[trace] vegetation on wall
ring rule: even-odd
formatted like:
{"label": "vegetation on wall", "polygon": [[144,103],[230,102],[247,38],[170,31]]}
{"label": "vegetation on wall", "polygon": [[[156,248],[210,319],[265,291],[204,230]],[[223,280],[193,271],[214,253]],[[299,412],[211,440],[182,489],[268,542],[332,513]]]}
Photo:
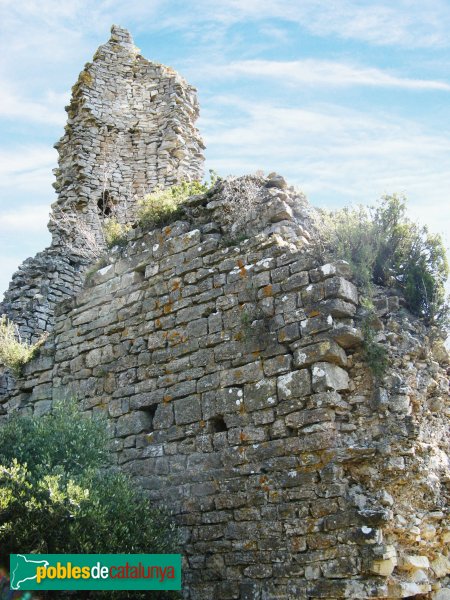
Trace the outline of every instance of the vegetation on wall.
{"label": "vegetation on wall", "polygon": [[3,557],[13,553],[173,553],[177,543],[176,531],[168,515],[152,506],[142,493],[135,488],[124,474],[105,468],[108,463],[108,438],[106,423],[102,420],[81,415],[72,401],[56,404],[53,413],[39,418],[27,416],[13,417],[3,426],[0,441],[0,542]]}
{"label": "vegetation on wall", "polygon": [[43,335],[38,342],[32,344],[21,339],[17,326],[4,315],[0,317],[0,362],[11,370],[16,376],[20,376],[22,372],[23,366],[33,358],[40,347],[46,339],[46,335]]}
{"label": "vegetation on wall", "polygon": [[346,208],[329,213],[322,211],[323,223],[320,233],[320,244],[325,258],[336,257],[347,260],[353,268],[356,281],[366,294],[370,296],[373,284],[396,288],[404,296],[408,309],[417,316],[423,318],[427,325],[447,326],[449,317],[449,307],[446,299],[444,286],[449,273],[449,268],[445,250],[441,237],[430,233],[426,227],[422,227],[410,220],[406,214],[406,202],[404,198],[396,195],[383,197],[377,206],[368,209],[364,207]]}
{"label": "vegetation on wall", "polygon": [[363,302],[364,307],[365,306],[367,313],[363,319],[361,326],[363,337],[363,356],[373,375],[376,380],[381,380],[388,368],[388,352],[386,347],[378,342],[376,338],[377,332],[375,325],[378,319],[374,308],[370,301]]}
{"label": "vegetation on wall", "polygon": [[121,224],[116,218],[112,217],[104,222],[103,227],[103,233],[106,245],[109,249],[115,246],[122,246],[126,245],[127,241],[127,233],[131,228],[131,224]]}
{"label": "vegetation on wall", "polygon": [[185,182],[178,185],[174,185],[166,189],[158,188],[152,193],[146,196],[141,200],[137,216],[139,224],[145,227],[152,227],[166,224],[175,220],[181,215],[181,207],[188,197],[198,194],[203,194],[208,191],[210,186],[199,181]]}

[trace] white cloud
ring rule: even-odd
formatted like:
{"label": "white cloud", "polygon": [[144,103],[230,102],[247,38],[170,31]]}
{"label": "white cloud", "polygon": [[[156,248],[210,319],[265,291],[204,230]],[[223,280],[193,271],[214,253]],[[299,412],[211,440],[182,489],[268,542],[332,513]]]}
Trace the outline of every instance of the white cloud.
{"label": "white cloud", "polygon": [[[206,9],[210,3],[206,0],[198,0],[192,4],[198,9],[202,6],[206,18],[220,22],[224,26],[243,21],[269,19],[279,19],[297,24],[316,35],[352,39],[376,45],[388,46],[395,45],[415,48],[445,46],[449,46],[450,7],[445,0],[436,0],[432,3],[419,0],[398,0],[394,3],[383,0],[374,1],[342,0],[259,0],[222,0],[212,13]],[[195,11],[195,16],[200,19],[199,14]]]}
{"label": "white cloud", "polygon": [[26,204],[15,210],[7,210],[4,212],[0,209],[0,233],[7,233],[11,235],[17,234],[17,240],[22,234],[35,233],[41,233],[45,230],[49,217],[50,208],[49,204],[28,205]]}
{"label": "white cloud", "polygon": [[389,87],[417,90],[433,90],[450,91],[450,84],[438,81],[399,77],[377,68],[372,68],[332,61],[310,59],[294,61],[249,60],[237,61],[225,65],[207,64],[199,67],[193,71],[199,76],[210,78],[237,77],[241,76],[277,79],[285,85],[303,85],[354,86]]}
{"label": "white cloud", "polygon": [[51,148],[44,146],[35,146],[31,146],[17,147],[12,150],[0,149],[0,188],[13,190],[40,191],[45,187],[50,196],[52,191],[51,184],[54,179],[51,171],[56,164],[56,151]]}
{"label": "white cloud", "polygon": [[[70,52],[80,43],[80,39],[95,33],[103,32],[113,22],[148,32],[165,28],[182,30],[184,34],[195,33],[201,41],[203,34],[209,39],[213,29],[220,38],[222,29],[237,23],[269,21],[279,20],[295,24],[319,36],[330,36],[361,41],[377,45],[398,45],[408,47],[432,47],[449,45],[450,7],[446,0],[435,0],[431,3],[420,0],[398,0],[394,3],[387,0],[278,0],[225,0],[213,4],[208,0],[196,0],[186,3],[176,0],[165,2],[161,0],[103,0],[94,3],[87,0],[74,0],[68,3],[57,0],[28,0],[20,3],[9,0],[2,0],[0,7],[0,32],[9,34],[5,42],[13,44],[16,51],[25,46],[37,48],[42,40],[41,51],[59,49],[54,55],[54,61]],[[62,42],[59,46],[55,46],[56,41]]]}
{"label": "white cloud", "polygon": [[54,92],[48,92],[46,97],[43,101],[39,102],[22,97],[20,93],[13,89],[11,85],[4,81],[0,83],[0,118],[15,119],[19,119],[22,121],[29,121],[38,123],[63,126],[66,118],[63,108],[69,98],[69,94],[58,94]]}
{"label": "white cloud", "polygon": [[[217,97],[209,101],[216,106],[217,120],[210,109],[202,123],[202,130],[210,151],[209,166],[225,174],[239,166],[239,173],[263,169],[267,172],[276,170],[283,174],[291,183],[299,185],[308,195],[312,204],[339,206],[351,202],[371,203],[384,193],[402,192],[408,196],[415,215],[423,214],[424,222],[440,233],[449,229],[446,190],[450,189],[450,139],[447,132],[431,133],[420,128],[415,122],[384,114],[368,114],[332,105],[321,105],[309,110],[275,105],[269,102],[244,102],[238,97]],[[222,115],[231,111],[237,116],[225,122]]]}

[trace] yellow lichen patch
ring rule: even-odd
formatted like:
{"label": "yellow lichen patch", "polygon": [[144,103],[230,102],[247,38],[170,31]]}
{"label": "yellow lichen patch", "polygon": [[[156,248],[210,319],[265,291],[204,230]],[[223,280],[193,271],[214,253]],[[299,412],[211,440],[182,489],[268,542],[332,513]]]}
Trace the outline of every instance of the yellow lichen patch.
{"label": "yellow lichen patch", "polygon": [[203,428],[206,426],[206,422],[204,420],[200,420],[199,425],[202,429]]}
{"label": "yellow lichen patch", "polygon": [[271,297],[273,294],[272,285],[268,284],[269,285],[264,286],[262,291],[264,297]]}
{"label": "yellow lichen patch", "polygon": [[168,403],[172,400],[172,396],[168,395],[165,395],[163,398],[163,402],[167,404]]}
{"label": "yellow lichen patch", "polygon": [[91,74],[87,71],[85,70],[80,73],[79,78],[79,83],[82,84],[89,86],[93,83],[93,78]]}
{"label": "yellow lichen patch", "polygon": [[239,269],[240,275],[242,278],[246,278],[248,275],[246,268],[245,270],[244,262],[241,260],[243,259],[238,259],[237,264],[237,265]]}
{"label": "yellow lichen patch", "polygon": [[314,310],[309,313],[308,312],[308,317],[310,318],[318,316],[321,314],[320,311],[316,310]]}
{"label": "yellow lichen patch", "polygon": [[173,303],[170,299],[169,301],[165,306],[164,304],[163,310],[164,314],[169,314],[172,310]]}
{"label": "yellow lichen patch", "polygon": [[171,227],[167,226],[168,227],[165,227],[163,231],[166,236],[170,235],[171,231],[172,231]]}
{"label": "yellow lichen patch", "polygon": [[181,281],[182,280],[178,279],[174,281],[173,280],[172,287],[172,291],[175,291],[180,289],[181,285]]}
{"label": "yellow lichen patch", "polygon": [[257,549],[257,545],[256,541],[249,541],[244,544],[244,549],[247,550],[255,550]]}
{"label": "yellow lichen patch", "polygon": [[301,537],[296,536],[298,537],[295,537],[291,538],[291,546],[293,551],[296,552],[302,551],[304,547],[304,539]]}

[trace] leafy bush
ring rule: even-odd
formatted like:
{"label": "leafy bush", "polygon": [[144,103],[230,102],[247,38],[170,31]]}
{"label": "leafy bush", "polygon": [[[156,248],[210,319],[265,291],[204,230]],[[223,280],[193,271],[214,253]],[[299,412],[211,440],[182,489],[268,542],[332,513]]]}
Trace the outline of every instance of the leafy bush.
{"label": "leafy bush", "polygon": [[449,273],[449,269],[444,246],[440,236],[430,234],[427,228],[418,226],[407,217],[405,199],[393,195],[383,197],[377,207],[368,209],[361,207],[351,209],[347,208],[329,213],[324,213],[324,226],[321,239],[327,259],[331,256],[347,260],[353,268],[356,281],[370,296],[372,284],[394,287],[402,292],[410,312],[424,319],[427,324],[445,325],[448,319],[449,309],[446,302],[444,285]]}
{"label": "leafy bush", "polygon": [[73,403],[64,402],[56,406],[52,414],[38,418],[27,416],[13,417],[2,427],[0,441],[0,542],[3,556],[14,553],[163,553],[175,551],[176,533],[168,515],[152,506],[142,493],[135,489],[124,474],[105,469],[108,453],[108,438],[105,421],[80,415]]}
{"label": "leafy bush", "polygon": [[379,380],[385,375],[388,365],[388,353],[386,347],[376,341],[376,331],[373,323],[377,316],[372,305],[362,323],[363,343],[363,354],[366,362],[373,374],[375,379]]}
{"label": "leafy bush", "polygon": [[34,357],[38,349],[46,339],[45,334],[36,344],[31,344],[26,341],[22,341],[18,329],[16,325],[10,321],[4,315],[0,317],[0,361],[13,372],[16,376],[20,376],[24,365]]}
{"label": "leafy bush", "polygon": [[175,220],[181,216],[181,205],[185,202],[187,198],[193,195],[206,193],[210,186],[206,183],[202,183],[198,181],[182,182],[181,184],[172,186],[166,189],[157,189],[152,193],[144,197],[140,204],[137,216],[139,223],[145,227],[152,227],[169,223]]}
{"label": "leafy bush", "polygon": [[122,246],[126,244],[127,240],[127,233],[131,228],[131,224],[122,224],[115,218],[110,218],[104,222],[103,227],[103,233],[105,238],[105,242],[108,248],[111,248],[115,246]]}

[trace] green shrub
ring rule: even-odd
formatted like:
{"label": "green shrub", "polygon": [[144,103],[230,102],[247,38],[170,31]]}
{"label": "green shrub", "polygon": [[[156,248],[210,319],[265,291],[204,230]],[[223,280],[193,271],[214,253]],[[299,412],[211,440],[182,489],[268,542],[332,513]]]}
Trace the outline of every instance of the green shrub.
{"label": "green shrub", "polygon": [[131,224],[122,224],[118,222],[116,218],[110,218],[104,222],[103,227],[103,231],[107,247],[111,248],[115,246],[124,246],[127,242],[127,233],[131,228]]}
{"label": "green shrub", "polygon": [[30,361],[35,355],[37,351],[46,339],[46,335],[43,335],[37,343],[31,344],[26,341],[22,341],[18,329],[16,325],[10,321],[4,315],[0,317],[0,362],[10,369],[16,376],[20,376],[24,365]]}
{"label": "green shrub", "polygon": [[372,309],[362,322],[363,344],[363,353],[365,361],[374,375],[375,379],[380,380],[385,375],[388,365],[388,353],[386,347],[375,341],[376,331],[373,325],[373,320],[376,319],[376,315]]}
{"label": "green shrub", "polygon": [[177,542],[175,529],[168,515],[152,505],[124,474],[105,468],[108,455],[108,438],[105,421],[80,415],[73,403],[64,402],[56,406],[53,413],[39,418],[27,416],[14,417],[2,427],[0,439],[0,542],[3,557],[13,553],[164,553],[175,551]]}
{"label": "green shrub", "polygon": [[367,209],[363,207],[349,208],[323,214],[325,224],[322,233],[321,242],[325,250],[326,258],[335,257],[347,260],[352,266],[356,281],[367,295],[371,295],[371,287],[375,284],[397,288],[403,294],[410,312],[424,319],[429,326],[434,324],[445,326],[448,318],[449,310],[446,300],[444,286],[449,273],[449,269],[444,246],[440,236],[430,234],[426,227],[421,227],[411,221],[406,215],[405,199],[394,195],[383,197],[377,207]]}
{"label": "green shrub", "polygon": [[152,193],[144,197],[139,206],[137,217],[140,224],[145,227],[152,227],[169,223],[180,217],[182,213],[181,206],[189,197],[193,195],[206,193],[210,187],[207,183],[202,183],[198,181],[182,182],[181,184],[172,186],[166,189],[157,189]]}

